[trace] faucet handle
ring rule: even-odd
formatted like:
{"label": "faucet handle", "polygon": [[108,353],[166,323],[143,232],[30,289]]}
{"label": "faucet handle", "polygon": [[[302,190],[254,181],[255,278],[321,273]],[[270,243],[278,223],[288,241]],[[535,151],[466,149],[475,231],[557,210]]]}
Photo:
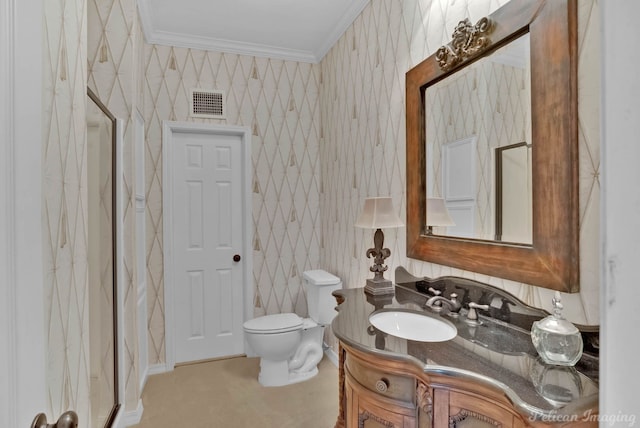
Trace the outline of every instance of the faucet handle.
{"label": "faucet handle", "polygon": [[462,305],[460,301],[458,301],[458,294],[454,292],[450,294],[450,300],[449,298],[450,304],[450,315],[456,317],[459,315],[459,312],[462,307]]}
{"label": "faucet handle", "polygon": [[439,290],[432,288],[434,287],[430,287],[429,286],[428,291],[435,296],[438,296],[442,294],[443,293]]}
{"label": "faucet handle", "polygon": [[478,315],[476,309],[479,309],[487,311],[489,309],[489,305],[484,304],[484,305],[473,302],[468,302],[469,311],[467,315],[467,321],[471,324],[477,325],[481,323],[478,319]]}

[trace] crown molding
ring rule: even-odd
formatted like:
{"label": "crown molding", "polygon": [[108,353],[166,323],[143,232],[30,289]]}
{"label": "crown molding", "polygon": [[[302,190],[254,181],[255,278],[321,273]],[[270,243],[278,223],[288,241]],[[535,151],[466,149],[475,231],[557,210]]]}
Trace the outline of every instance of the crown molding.
{"label": "crown molding", "polygon": [[139,16],[146,42],[152,44],[237,54],[278,59],[316,64],[320,62],[326,54],[340,38],[369,2],[369,0],[360,0],[352,4],[326,38],[320,43],[316,49],[308,50],[298,50],[259,44],[185,34],[162,31],[154,27],[147,1],[143,0],[137,0]]}
{"label": "crown molding", "polygon": [[149,34],[145,34],[145,38],[148,43],[153,44],[220,52],[270,58],[309,63],[317,63],[318,61],[315,55],[310,51],[295,50],[251,43],[183,34],[159,31],[155,31]]}
{"label": "crown molding", "polygon": [[317,62],[320,62],[328,52],[342,36],[347,29],[352,25],[355,20],[361,13],[365,7],[369,4],[370,0],[360,0],[356,2],[352,2],[351,6],[343,15],[339,22],[335,26],[331,32],[315,52],[316,54]]}

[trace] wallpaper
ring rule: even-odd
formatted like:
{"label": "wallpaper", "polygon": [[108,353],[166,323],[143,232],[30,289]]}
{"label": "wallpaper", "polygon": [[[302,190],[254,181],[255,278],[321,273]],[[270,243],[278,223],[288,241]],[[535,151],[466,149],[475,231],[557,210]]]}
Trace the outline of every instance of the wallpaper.
{"label": "wallpaper", "polygon": [[[117,117],[124,118],[127,125],[130,121],[132,101],[127,102],[133,74],[131,49],[133,21],[136,15],[134,2],[97,0],[79,1],[45,2],[44,21],[44,104],[43,144],[45,179],[43,224],[45,236],[45,280],[48,339],[48,366],[49,414],[58,415],[68,409],[76,409],[81,420],[89,420],[90,407],[88,271],[87,266],[87,162],[85,116],[86,90],[88,85]],[[125,361],[127,408],[136,408],[138,393],[135,372],[135,297],[129,299],[133,273],[129,268],[125,275],[128,280],[125,286]],[[132,238],[125,244],[125,266],[133,266],[132,249],[133,244],[131,198],[131,182],[133,159],[130,152],[130,144],[125,144],[125,178],[124,213],[125,235]],[[126,142],[132,139],[126,131]]]}
{"label": "wallpaper", "polygon": [[86,63],[86,3],[79,1],[44,2],[43,79],[43,211],[43,247],[47,365],[47,395],[49,415],[59,415],[68,409],[75,409],[81,420],[88,421],[90,416],[89,387],[89,333],[87,241],[87,192],[85,111],[87,74]]}
{"label": "wallpaper", "polygon": [[122,177],[123,187],[120,198],[123,208],[123,216],[122,220],[124,241],[124,283],[120,287],[124,294],[124,362],[123,366],[125,383],[125,399],[122,403],[127,411],[135,410],[139,399],[137,367],[137,352],[136,310],[137,296],[135,279],[135,211],[134,202],[135,194],[133,114],[137,106],[137,87],[138,61],[135,54],[142,39],[138,25],[136,4],[135,0],[87,0],[88,38],[87,56],[88,70],[88,85],[114,116],[123,121],[124,129]]}
{"label": "wallpaper", "polygon": [[[399,218],[406,218],[405,175],[405,107],[404,76],[407,71],[450,40],[453,27],[467,16],[473,23],[500,7],[506,1],[448,0],[435,1],[419,0],[399,1],[373,0],[321,62],[323,81],[321,97],[323,132],[320,155],[322,182],[321,207],[322,228],[321,255],[323,268],[341,277],[347,287],[360,287],[371,274],[368,269],[372,262],[365,257],[366,250],[372,246],[372,231],[352,227],[363,206],[363,198],[373,196],[392,196]],[[599,19],[597,1],[580,1],[579,6],[579,71],[580,235],[580,263],[581,293],[563,295],[566,317],[575,322],[596,325],[599,319],[599,130]],[[385,246],[391,250],[386,277],[393,279],[393,270],[401,265],[417,276],[437,277],[447,275],[461,276],[489,283],[507,290],[532,305],[550,310],[552,292],[542,288],[407,258],[405,228],[385,230]]]}
{"label": "wallpaper", "polygon": [[[151,365],[164,362],[164,306],[162,216],[162,162],[162,120],[189,121],[247,126],[252,132],[253,270],[255,316],[285,312],[295,312],[302,316],[307,316],[306,298],[301,283],[302,271],[319,268],[320,258],[320,182],[319,145],[321,128],[320,119],[320,65],[145,44],[144,61],[144,105],[143,114],[146,126],[146,172],[148,273],[149,323],[150,340],[149,351]],[[227,99],[226,120],[189,118],[189,92],[191,88],[225,90]]]}

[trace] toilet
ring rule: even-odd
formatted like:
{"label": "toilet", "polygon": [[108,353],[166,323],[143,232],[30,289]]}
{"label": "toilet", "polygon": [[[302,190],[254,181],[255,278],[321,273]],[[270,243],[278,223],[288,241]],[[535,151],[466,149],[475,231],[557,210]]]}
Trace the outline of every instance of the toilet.
{"label": "toilet", "polygon": [[259,383],[264,386],[281,386],[308,380],[318,373],[317,365],[323,357],[323,347],[324,327],[330,323],[336,314],[334,308],[336,303],[331,293],[343,286],[339,278],[323,270],[311,270],[303,272],[303,285],[306,289],[309,318],[304,319],[293,313],[286,313],[263,316],[246,321],[243,326],[247,343],[260,358],[260,372],[258,378]]}

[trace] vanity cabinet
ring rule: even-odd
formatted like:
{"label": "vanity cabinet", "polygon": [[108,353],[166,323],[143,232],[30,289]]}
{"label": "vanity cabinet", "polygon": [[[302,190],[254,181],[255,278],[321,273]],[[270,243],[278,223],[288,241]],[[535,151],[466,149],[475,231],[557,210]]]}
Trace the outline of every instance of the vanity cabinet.
{"label": "vanity cabinet", "polygon": [[348,376],[345,381],[345,393],[347,398],[348,414],[348,421],[347,426],[351,427],[374,428],[384,427],[393,428],[416,428],[416,420],[415,409],[400,402],[388,399],[367,390]]}
{"label": "vanity cabinet", "polygon": [[449,404],[444,406],[441,412],[436,412],[434,418],[436,426],[440,426],[454,428],[463,428],[467,427],[480,428],[500,427],[509,428],[523,428],[527,426],[520,416],[511,410],[493,401],[488,400],[478,394],[468,393],[464,393],[444,389],[436,391],[436,401]]}
{"label": "vanity cabinet", "polygon": [[501,389],[460,376],[451,376],[444,373],[426,373],[415,364],[385,355],[361,351],[340,342],[340,414],[335,428],[490,428],[507,428],[578,427],[597,427],[597,422],[587,423],[583,421],[565,421],[557,423],[531,420],[516,409],[511,401]]}
{"label": "vanity cabinet", "polygon": [[393,371],[382,371],[375,361],[352,354],[346,354],[346,360],[344,364],[344,393],[348,427],[369,428],[387,427],[392,428],[416,428],[417,415],[415,394],[416,388],[416,381],[413,377]]}
{"label": "vanity cabinet", "polygon": [[[448,316],[448,320],[457,330],[457,335],[449,340],[430,342],[411,340],[382,331],[371,324],[371,315],[382,311],[419,313],[424,312],[425,296],[397,284],[394,296],[372,297],[359,288],[335,291],[338,315],[332,320],[332,330],[339,342],[339,414],[334,428],[406,427],[419,428],[482,428],[487,427],[520,428],[598,427],[598,408],[597,359],[584,355],[577,367],[548,366],[538,358],[526,326],[510,322],[524,323],[532,308],[512,305],[510,319],[483,317],[480,324],[471,326],[462,319]],[[451,287],[447,294],[462,287],[463,294],[501,293],[489,286],[460,279],[444,284]],[[515,302],[515,298],[505,294],[494,294]]]}

